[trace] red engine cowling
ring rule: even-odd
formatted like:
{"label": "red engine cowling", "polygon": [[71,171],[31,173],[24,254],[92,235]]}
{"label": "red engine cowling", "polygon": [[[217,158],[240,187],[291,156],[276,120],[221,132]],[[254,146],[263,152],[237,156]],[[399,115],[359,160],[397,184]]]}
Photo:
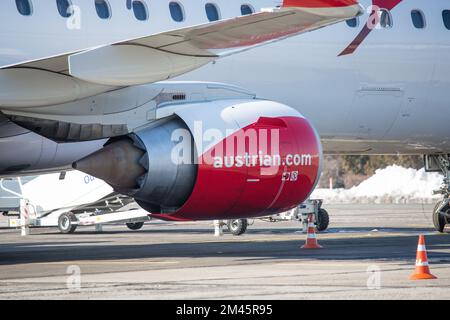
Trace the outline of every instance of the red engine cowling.
{"label": "red engine cowling", "polygon": [[[316,186],[320,175],[322,155],[319,137],[310,122],[293,109],[275,102],[263,100],[222,100],[210,102],[189,104],[179,108],[159,125],[155,125],[131,136],[127,143],[115,141],[106,146],[107,153],[102,151],[76,164],[77,168],[100,177],[111,184],[119,191],[134,197],[138,203],[159,218],[171,220],[205,220],[255,217],[287,211],[307,199]],[[114,168],[105,173],[105,162],[100,159],[102,155],[114,163]],[[127,165],[120,170],[120,159],[114,160],[115,155],[127,158]],[[128,174],[126,179],[118,175],[117,171],[124,171]],[[101,170],[93,164],[98,162],[103,164]],[[117,153],[120,142],[123,150]],[[193,160],[191,164],[187,159]]]}

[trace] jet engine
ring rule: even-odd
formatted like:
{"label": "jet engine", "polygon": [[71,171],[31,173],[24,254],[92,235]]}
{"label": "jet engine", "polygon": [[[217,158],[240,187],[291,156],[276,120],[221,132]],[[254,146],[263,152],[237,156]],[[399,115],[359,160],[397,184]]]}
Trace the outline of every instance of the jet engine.
{"label": "jet engine", "polygon": [[316,186],[321,172],[322,154],[320,140],[311,123],[295,110],[285,105],[270,101],[253,99],[249,100],[220,100],[179,105],[169,105],[160,110],[161,119],[154,122],[149,126],[126,136],[110,139],[102,149],[74,163],[73,167],[99,178],[110,184],[116,191],[131,196],[145,209],[160,218],[171,220],[204,220],[237,218],[261,216],[287,211],[307,199]]}

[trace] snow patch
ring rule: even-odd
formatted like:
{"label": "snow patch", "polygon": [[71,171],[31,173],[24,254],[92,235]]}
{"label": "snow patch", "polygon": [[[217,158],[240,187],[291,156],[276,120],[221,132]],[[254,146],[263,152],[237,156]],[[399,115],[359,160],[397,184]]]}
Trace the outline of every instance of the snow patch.
{"label": "snow patch", "polygon": [[323,199],[328,203],[392,203],[396,204],[409,203],[433,203],[442,196],[438,195],[433,195],[433,191],[439,189],[443,180],[443,176],[438,173],[428,173],[423,169],[418,170],[395,165],[382,169],[376,170],[374,175],[351,189],[316,189],[310,198]]}

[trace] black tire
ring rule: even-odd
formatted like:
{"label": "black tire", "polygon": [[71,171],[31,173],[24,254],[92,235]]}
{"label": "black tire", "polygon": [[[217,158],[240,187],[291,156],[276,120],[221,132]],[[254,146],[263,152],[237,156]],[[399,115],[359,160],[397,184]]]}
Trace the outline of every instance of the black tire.
{"label": "black tire", "polygon": [[324,209],[321,208],[318,213],[318,218],[316,224],[316,230],[320,232],[320,231],[324,231],[328,228],[329,224],[329,216],[328,212]]}
{"label": "black tire", "polygon": [[439,206],[442,204],[442,201],[439,201],[435,206],[433,210],[433,223],[436,231],[443,233],[444,231],[445,226],[447,223],[448,222],[446,218],[443,216],[437,211]]}
{"label": "black tire", "polygon": [[58,228],[61,233],[65,234],[69,234],[74,233],[78,225],[74,222],[78,222],[77,221],[76,215],[70,212],[69,213],[65,213],[61,215],[58,219]]}
{"label": "black tire", "polygon": [[143,227],[144,223],[145,222],[137,222],[133,223],[126,223],[126,226],[131,230],[139,230]]}
{"label": "black tire", "polygon": [[246,219],[236,219],[232,220],[228,220],[227,222],[227,226],[230,233],[236,236],[238,236],[243,234],[246,232],[248,225],[248,220]]}

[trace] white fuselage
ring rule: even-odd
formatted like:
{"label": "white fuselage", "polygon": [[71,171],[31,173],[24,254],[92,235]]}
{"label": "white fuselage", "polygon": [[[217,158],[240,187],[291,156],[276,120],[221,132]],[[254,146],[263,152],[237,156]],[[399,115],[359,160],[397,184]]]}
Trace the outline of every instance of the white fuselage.
{"label": "white fuselage", "polygon": [[[211,1],[185,0],[179,2],[182,6],[184,20],[178,22],[173,20],[169,8],[169,1],[158,1],[140,0],[146,7],[148,18],[142,21],[136,18],[133,10],[126,7],[127,0],[108,0],[112,17],[108,19],[101,19],[97,14],[94,0],[71,0],[72,5],[77,8],[71,18],[64,18],[59,14],[56,4],[56,0],[32,0],[32,13],[29,17],[20,15],[14,1],[0,1],[0,65],[10,65],[26,61],[41,59],[66,53],[79,51],[97,46],[103,46],[125,40],[137,38],[168,31],[192,26],[205,24],[209,22],[205,12],[205,4]],[[256,12],[263,8],[272,8],[280,4],[281,0],[253,0],[249,1],[229,0],[218,0],[214,2],[220,10],[220,19],[230,19],[241,15],[240,7],[242,3],[250,4]]]}
{"label": "white fuselage", "polygon": [[[359,18],[359,26],[352,28],[343,23],[267,45],[225,58],[182,76],[183,80],[216,81],[235,84],[255,92],[258,96],[281,102],[294,107],[313,122],[322,137],[325,153],[409,153],[416,154],[442,152],[450,153],[450,31],[444,26],[442,12],[450,7],[447,0],[403,0],[391,12],[393,23],[392,29],[374,29],[351,55],[338,56],[356,37],[368,19],[370,10]],[[1,1],[0,6],[0,65],[6,65],[60,54],[186,26],[207,23],[204,6],[207,1],[182,0],[185,19],[182,23],[171,19],[167,1],[153,1],[147,4],[149,15],[148,21],[139,21],[134,18],[132,10],[125,8],[126,1],[111,1],[112,17],[108,20],[98,19],[93,2],[85,0],[72,1],[81,8],[81,28],[67,29],[68,19],[60,18],[54,1],[35,1],[33,3],[33,15],[26,17],[18,14],[14,1]],[[239,15],[240,1],[216,0],[222,19]],[[412,9],[421,9],[426,19],[426,28],[416,29],[411,20]],[[278,4],[276,0],[255,0],[243,2],[253,5],[256,10]],[[360,2],[365,7],[372,5],[372,1],[364,0]],[[380,0],[376,3],[392,2]]]}

